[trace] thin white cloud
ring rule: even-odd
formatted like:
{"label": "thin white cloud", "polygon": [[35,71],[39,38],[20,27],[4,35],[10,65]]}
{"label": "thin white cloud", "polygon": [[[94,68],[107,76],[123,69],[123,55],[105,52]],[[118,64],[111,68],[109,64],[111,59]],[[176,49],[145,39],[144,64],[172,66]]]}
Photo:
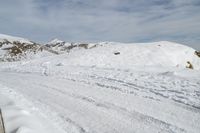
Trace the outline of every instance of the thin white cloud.
{"label": "thin white cloud", "polygon": [[176,41],[178,42],[187,44],[200,49],[199,41],[200,31],[200,17],[198,13],[200,10],[200,4],[199,0],[153,0],[149,1],[145,0],[82,0],[15,0],[17,1],[9,0],[2,0],[0,6],[0,31],[4,33],[22,36],[36,40],[45,41],[54,37],[59,37],[67,41],[110,41],[133,42],[138,42],[164,40]]}

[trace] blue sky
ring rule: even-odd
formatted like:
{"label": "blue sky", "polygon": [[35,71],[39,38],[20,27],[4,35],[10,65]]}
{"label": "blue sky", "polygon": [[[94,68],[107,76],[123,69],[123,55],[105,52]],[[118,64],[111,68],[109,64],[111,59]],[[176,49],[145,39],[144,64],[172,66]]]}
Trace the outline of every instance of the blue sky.
{"label": "blue sky", "polygon": [[42,42],[47,42],[55,37],[66,41],[107,41],[130,42],[146,42],[166,40],[186,44],[200,50],[200,0],[0,0],[0,33],[23,37]]}

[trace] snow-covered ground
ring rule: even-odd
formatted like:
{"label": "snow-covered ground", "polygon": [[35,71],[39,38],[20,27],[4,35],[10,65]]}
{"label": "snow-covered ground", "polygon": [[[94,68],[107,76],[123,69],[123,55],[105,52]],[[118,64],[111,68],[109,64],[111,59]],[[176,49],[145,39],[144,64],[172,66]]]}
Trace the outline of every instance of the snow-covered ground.
{"label": "snow-covered ground", "polygon": [[45,120],[45,116],[41,113],[38,112],[36,107],[32,106],[33,105],[20,94],[15,92],[14,90],[9,88],[2,85],[0,85],[1,90],[0,93],[0,106],[2,111],[3,119],[5,127],[6,133],[53,133],[59,132],[64,133],[64,132],[55,126],[52,126],[51,123]]}
{"label": "snow-covered ground", "polygon": [[[155,42],[157,43],[142,44],[98,43],[98,45],[90,49],[74,49],[69,53],[45,57],[37,59],[18,62],[1,63],[0,68],[0,105],[5,116],[5,127],[8,132],[50,132],[98,133],[131,133],[135,132],[142,133],[156,133],[160,132],[175,133],[200,133],[200,91],[200,58],[194,54],[194,49],[179,44],[168,42]],[[195,70],[185,69],[188,61],[193,65]],[[20,122],[12,125],[14,118],[19,118]],[[26,111],[17,111],[16,108],[19,108]],[[15,101],[13,103],[7,101]]]}

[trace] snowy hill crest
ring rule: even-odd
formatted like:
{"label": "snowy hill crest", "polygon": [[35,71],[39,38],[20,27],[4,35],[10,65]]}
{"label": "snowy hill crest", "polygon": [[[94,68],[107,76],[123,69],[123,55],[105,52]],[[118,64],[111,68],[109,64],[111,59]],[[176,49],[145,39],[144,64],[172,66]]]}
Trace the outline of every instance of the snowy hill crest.
{"label": "snowy hill crest", "polygon": [[46,52],[44,52],[44,50],[43,46],[39,44],[28,40],[23,38],[10,36],[6,35],[0,34],[0,61],[19,61],[21,60],[33,58],[44,53],[48,53]]}
{"label": "snowy hill crest", "polygon": [[199,52],[194,50],[193,48],[176,43],[166,41],[147,43],[135,43],[129,44],[113,42],[86,43],[68,43],[64,41],[58,39],[54,39],[44,45],[38,44],[23,38],[9,36],[0,34],[0,59],[3,61],[13,61],[20,60],[29,56],[41,58],[42,57],[46,57],[50,55],[61,54],[60,58],[64,57],[63,60],[68,60],[66,61],[70,64],[91,66],[95,66],[123,67],[142,66],[159,66],[166,67],[164,66],[181,67],[185,67],[197,69],[200,69],[200,63]]}
{"label": "snowy hill crest", "polygon": [[56,38],[47,43],[48,44],[52,44],[65,43],[65,41],[60,40]]}

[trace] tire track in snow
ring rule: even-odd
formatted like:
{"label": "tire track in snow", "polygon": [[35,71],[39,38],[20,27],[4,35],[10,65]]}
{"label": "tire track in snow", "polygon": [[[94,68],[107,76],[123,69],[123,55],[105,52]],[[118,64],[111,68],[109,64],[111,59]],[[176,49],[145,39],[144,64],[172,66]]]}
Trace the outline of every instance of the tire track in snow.
{"label": "tire track in snow", "polygon": [[[86,98],[76,98],[79,99],[83,101],[85,100],[85,102],[90,102],[91,104],[94,104],[95,102],[98,103],[98,101],[96,101],[93,99],[91,100],[91,98],[88,99],[87,97]],[[113,110],[115,110],[115,107],[113,107],[114,108]],[[122,111],[119,113],[124,112]],[[119,108],[117,110],[120,110]],[[38,86],[40,86],[39,84]],[[182,129],[180,129],[182,131]],[[116,82],[117,85],[117,82]],[[183,130],[184,133],[184,130]],[[76,81],[76,80],[75,80]],[[92,85],[92,84],[91,84]],[[111,106],[112,107],[112,106]],[[111,108],[112,109],[112,108]],[[127,115],[128,116],[128,115]],[[173,131],[173,130],[172,131]]]}
{"label": "tire track in snow", "polygon": [[[161,129],[166,131],[170,133],[181,132],[186,132],[184,129],[177,127],[173,125],[160,120],[140,113],[133,110],[131,112],[129,111],[125,108],[112,104],[113,103],[103,102],[103,103],[93,98],[87,97],[80,95],[75,94],[73,93],[69,93],[65,91],[61,90],[57,88],[42,84],[40,85],[42,86],[51,89],[62,94],[64,94],[73,98],[78,99],[85,102],[95,105],[97,107],[103,108],[105,109],[114,111],[124,116],[125,114],[127,118],[135,119],[138,121],[144,122],[144,124],[153,126],[161,128]],[[63,116],[62,117],[68,122],[74,125],[79,129],[81,133],[85,133],[86,132],[85,129],[72,120]]]}
{"label": "tire track in snow", "polygon": [[65,116],[61,115],[59,116],[67,122],[67,123],[71,124],[77,128],[79,132],[80,133],[87,133],[87,131],[82,127],[74,121],[71,119]]}
{"label": "tire track in snow", "polygon": [[[148,98],[159,101],[162,99],[155,98],[155,96],[159,96],[165,99],[170,99],[181,104],[183,104],[199,110],[200,108],[200,104],[190,103],[189,99],[187,97],[188,93],[191,93],[187,91],[185,96],[184,94],[186,93],[181,92],[181,89],[180,91],[168,89],[166,86],[161,85],[159,86],[165,90],[160,90],[154,89],[148,86],[153,86],[155,85],[151,82],[144,81],[149,85],[143,86],[139,85],[129,82],[124,81],[119,79],[113,79],[115,78],[97,76],[92,75],[88,75],[86,76],[90,78],[90,81],[93,80],[94,82],[93,84],[96,84],[96,85],[101,87],[119,91],[123,93],[138,95],[138,92],[143,93],[143,96],[141,97]],[[75,81],[82,82],[87,84],[91,84],[93,83],[89,83],[89,81],[85,81],[88,79],[85,80],[84,79],[80,80],[73,80]],[[113,84],[114,81],[115,83],[115,85],[119,85],[118,86],[108,85],[105,84],[105,82],[110,82]],[[120,85],[127,87],[129,87],[129,89],[126,89],[122,87],[117,87]],[[153,97],[149,96],[149,92],[156,95]],[[198,93],[196,90],[195,92],[194,92],[198,97]],[[173,97],[167,95],[169,94],[173,94]],[[94,81],[95,78],[98,81]],[[130,90],[130,89],[134,89],[135,90]],[[179,96],[179,95],[183,95],[184,96]],[[162,93],[162,91],[164,92],[166,93]],[[65,79],[67,79],[66,76]],[[117,84],[118,82],[119,84]],[[158,88],[157,86],[156,88]]]}

